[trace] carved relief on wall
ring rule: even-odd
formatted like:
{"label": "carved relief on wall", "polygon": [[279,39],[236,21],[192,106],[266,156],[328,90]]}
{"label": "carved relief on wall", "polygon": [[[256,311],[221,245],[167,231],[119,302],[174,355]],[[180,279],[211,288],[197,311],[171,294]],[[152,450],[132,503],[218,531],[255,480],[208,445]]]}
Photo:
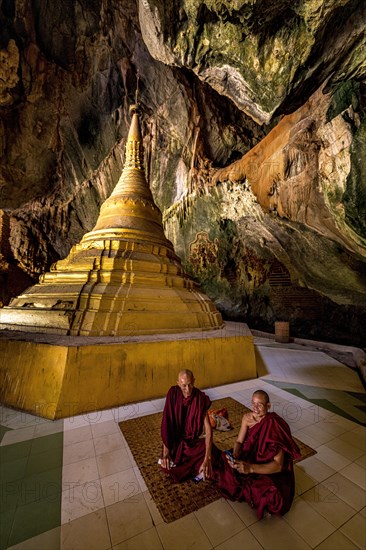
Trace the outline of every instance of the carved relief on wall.
{"label": "carved relief on wall", "polygon": [[213,241],[210,241],[208,233],[206,231],[198,232],[194,241],[189,244],[189,257],[188,259],[193,268],[195,273],[202,278],[206,278],[213,269],[218,267],[218,262],[219,242],[217,238]]}

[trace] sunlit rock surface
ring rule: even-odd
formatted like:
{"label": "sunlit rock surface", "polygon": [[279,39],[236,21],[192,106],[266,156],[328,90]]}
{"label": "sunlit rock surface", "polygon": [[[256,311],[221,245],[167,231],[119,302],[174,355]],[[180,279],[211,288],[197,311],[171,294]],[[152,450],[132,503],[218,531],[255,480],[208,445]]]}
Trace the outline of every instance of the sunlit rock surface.
{"label": "sunlit rock surface", "polygon": [[5,303],[60,258],[94,226],[100,206],[118,182],[129,121],[128,108],[135,99],[137,80],[146,155],[146,171],[155,200],[164,214],[166,231],[189,272],[199,280],[226,318],[246,320],[253,327],[273,330],[274,320],[290,320],[292,334],[305,337],[336,339],[364,346],[366,326],[366,179],[365,2],[342,0],[197,2],[193,0],[176,2],[111,0],[66,0],[61,3],[24,0],[8,0],[0,6],[1,43],[0,114],[0,208],[7,214],[7,230],[2,232],[0,254],[1,300]]}

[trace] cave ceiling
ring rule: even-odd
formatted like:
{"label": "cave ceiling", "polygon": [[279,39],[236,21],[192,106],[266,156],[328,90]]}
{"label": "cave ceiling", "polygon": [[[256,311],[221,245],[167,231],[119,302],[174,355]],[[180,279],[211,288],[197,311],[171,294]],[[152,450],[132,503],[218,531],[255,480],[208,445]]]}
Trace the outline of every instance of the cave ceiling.
{"label": "cave ceiling", "polygon": [[358,344],[366,337],[366,33],[366,3],[362,0],[245,0],[220,1],[176,0],[63,0],[1,0],[0,13],[0,300],[5,303],[67,252],[94,226],[100,207],[118,181],[123,164],[124,146],[130,121],[129,106],[135,101],[137,88],[144,137],[146,173],[156,202],[162,211],[166,231],[189,273],[197,279],[227,318],[244,320],[259,328],[271,328],[275,320],[288,320],[299,335],[349,341]]}

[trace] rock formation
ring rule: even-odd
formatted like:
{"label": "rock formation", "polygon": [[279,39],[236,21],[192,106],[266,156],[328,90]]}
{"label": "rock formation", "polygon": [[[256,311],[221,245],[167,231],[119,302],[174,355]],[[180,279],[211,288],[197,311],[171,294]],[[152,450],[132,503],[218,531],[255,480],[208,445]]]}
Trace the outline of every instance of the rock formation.
{"label": "rock formation", "polygon": [[363,0],[285,0],[179,1],[143,0],[136,2],[109,0],[66,0],[61,4],[49,1],[8,0],[1,3],[0,152],[0,207],[7,215],[9,232],[1,241],[0,277],[5,286],[0,297],[5,303],[20,290],[9,288],[9,265],[25,276],[20,286],[48,270],[52,262],[67,256],[72,246],[95,225],[101,203],[108,197],[120,176],[128,124],[128,105],[133,101],[139,74],[139,94],[145,138],[146,170],[156,203],[163,212],[166,230],[186,268],[200,282],[226,318],[245,320],[253,327],[273,330],[274,320],[290,320],[292,334],[364,345],[366,330],[366,236],[365,139],[366,133],[365,36],[366,10]]}

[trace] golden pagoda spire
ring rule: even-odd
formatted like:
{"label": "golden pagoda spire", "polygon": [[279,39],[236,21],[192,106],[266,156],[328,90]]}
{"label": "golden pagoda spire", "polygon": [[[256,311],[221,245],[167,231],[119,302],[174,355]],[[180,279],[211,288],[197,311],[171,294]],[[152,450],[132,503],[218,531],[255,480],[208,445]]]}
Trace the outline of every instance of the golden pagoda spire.
{"label": "golden pagoda spire", "polygon": [[155,204],[144,172],[144,150],[138,115],[138,107],[135,103],[130,109],[132,120],[127,139],[124,167],[120,178],[114,190],[108,199],[102,205],[99,217],[93,231],[84,236],[83,242],[103,236],[107,237],[111,233],[129,240],[146,240],[160,243],[173,249],[172,245],[164,235],[161,212]]}

